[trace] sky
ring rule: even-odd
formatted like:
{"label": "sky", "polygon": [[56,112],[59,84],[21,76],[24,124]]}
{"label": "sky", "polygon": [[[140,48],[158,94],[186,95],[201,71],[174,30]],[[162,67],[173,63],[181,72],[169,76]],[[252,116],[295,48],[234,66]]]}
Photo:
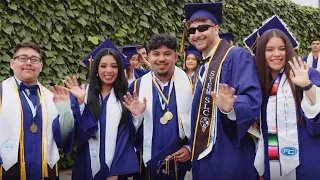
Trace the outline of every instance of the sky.
{"label": "sky", "polygon": [[291,0],[291,1],[301,5],[311,6],[316,7],[318,7],[318,0]]}

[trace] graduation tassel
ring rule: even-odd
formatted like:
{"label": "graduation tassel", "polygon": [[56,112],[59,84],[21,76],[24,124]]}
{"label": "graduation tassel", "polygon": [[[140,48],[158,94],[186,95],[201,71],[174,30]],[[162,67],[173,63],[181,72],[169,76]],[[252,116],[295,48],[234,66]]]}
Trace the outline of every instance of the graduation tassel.
{"label": "graduation tassel", "polygon": [[184,50],[185,48],[185,41],[186,31],[184,28],[182,35],[181,44],[180,49],[180,53],[183,53],[183,69],[185,69],[185,62],[186,54]]}
{"label": "graduation tassel", "polygon": [[[21,127],[20,140],[20,180],[26,180],[26,170],[24,156],[24,131],[23,127],[24,121],[23,114],[21,113],[21,115],[22,115],[20,129]],[[20,113],[21,111],[22,113],[22,107],[20,103]]]}
{"label": "graduation tassel", "polygon": [[48,177],[48,167],[47,162],[45,159],[42,164],[42,179],[45,179],[43,178]]}
{"label": "graduation tassel", "polygon": [[55,170],[56,168],[56,177],[60,176],[59,175],[58,167],[58,163],[57,162],[55,166],[56,166]]}
{"label": "graduation tassel", "polygon": [[91,73],[92,64],[93,60],[92,56],[90,56],[89,61],[89,73]]}
{"label": "graduation tassel", "polygon": [[182,35],[181,44],[180,49],[180,53],[183,53],[184,52],[185,42],[186,31],[184,28]]}
{"label": "graduation tassel", "polygon": [[[140,174],[142,174],[142,150],[140,150],[140,158],[139,156],[140,162]],[[136,80],[135,82],[135,88],[136,86]]]}
{"label": "graduation tassel", "polygon": [[2,180],[2,165],[0,165],[0,180]]}
{"label": "graduation tassel", "polygon": [[174,155],[174,163],[175,175],[175,179],[178,180],[178,173],[177,162],[178,164],[176,157],[176,155]]}

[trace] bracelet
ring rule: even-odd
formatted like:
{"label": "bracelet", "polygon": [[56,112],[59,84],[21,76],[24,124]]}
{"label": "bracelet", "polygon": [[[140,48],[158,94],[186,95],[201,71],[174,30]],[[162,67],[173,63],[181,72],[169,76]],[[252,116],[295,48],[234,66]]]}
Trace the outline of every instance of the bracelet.
{"label": "bracelet", "polygon": [[307,91],[311,89],[313,85],[313,84],[314,83],[310,82],[311,83],[306,86],[301,88],[305,91]]}

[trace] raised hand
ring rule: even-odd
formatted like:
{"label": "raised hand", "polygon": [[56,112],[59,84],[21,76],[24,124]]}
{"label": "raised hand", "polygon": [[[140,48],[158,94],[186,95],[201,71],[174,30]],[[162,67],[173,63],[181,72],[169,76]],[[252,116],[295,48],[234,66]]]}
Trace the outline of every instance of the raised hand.
{"label": "raised hand", "polygon": [[71,78],[67,76],[64,82],[66,84],[67,88],[63,88],[73,94],[76,97],[79,104],[83,104],[86,94],[85,86],[83,83],[80,88],[76,77],[74,76]]}
{"label": "raised hand", "polygon": [[124,95],[124,100],[123,105],[135,116],[137,116],[141,114],[145,111],[146,107],[146,98],[144,98],[142,103],[138,100],[137,93],[135,92],[133,92],[133,97],[128,91],[126,95]]}
{"label": "raised hand", "polygon": [[299,57],[298,61],[294,56],[292,61],[293,62],[289,61],[290,68],[291,66],[290,74],[290,78],[292,82],[298,86],[303,87],[304,87],[310,84],[310,81],[308,73],[309,69],[309,68],[305,62],[303,62]]}
{"label": "raised hand", "polygon": [[49,89],[53,92],[53,100],[55,104],[61,102],[65,101],[70,100],[69,92],[62,87],[57,85],[53,86]]}
{"label": "raised hand", "polygon": [[235,89],[231,87],[230,87],[226,84],[219,84],[219,94],[215,94],[217,93],[214,91],[211,92],[211,97],[212,97],[215,104],[220,110],[227,113],[231,111],[233,108],[234,103],[237,97],[235,94]]}

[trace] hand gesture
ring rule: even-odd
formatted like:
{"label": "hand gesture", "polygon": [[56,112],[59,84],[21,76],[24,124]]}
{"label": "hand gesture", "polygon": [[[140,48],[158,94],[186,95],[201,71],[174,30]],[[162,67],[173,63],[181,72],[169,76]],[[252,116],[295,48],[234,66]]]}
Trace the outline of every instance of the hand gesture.
{"label": "hand gesture", "polygon": [[68,90],[71,93],[76,97],[79,104],[83,104],[84,102],[84,101],[86,94],[85,86],[83,83],[80,88],[77,80],[75,76],[74,76],[71,78],[67,76],[66,79],[67,80],[64,80],[65,85],[66,83],[67,88],[64,89]]}
{"label": "hand gesture", "polygon": [[293,62],[289,61],[289,65],[291,66],[290,74],[290,78],[292,82],[298,86],[303,87],[304,87],[311,83],[310,82],[309,78],[308,73],[309,68],[305,62],[301,62],[303,61],[299,58],[298,61],[294,56],[292,61]]}
{"label": "hand gesture", "polygon": [[124,97],[125,102],[123,102],[123,105],[135,116],[137,116],[141,114],[145,111],[146,107],[146,98],[143,99],[143,103],[142,103],[138,100],[137,93],[135,92],[133,92],[133,97],[128,91],[127,93]]}
{"label": "hand gesture", "polygon": [[53,95],[53,100],[56,105],[57,103],[65,101],[70,100],[70,96],[68,91],[64,89],[63,88],[63,87],[56,85],[54,86],[53,86],[49,89],[52,91]]}
{"label": "hand gesture", "polygon": [[175,153],[176,158],[178,162],[185,162],[191,159],[191,154],[188,148],[184,146],[182,146],[180,150]]}
{"label": "hand gesture", "polygon": [[215,104],[220,110],[226,113],[230,112],[233,108],[234,103],[237,97],[236,95],[235,97],[235,89],[231,87],[230,87],[226,84],[219,84],[219,94],[215,94],[217,93],[214,91],[211,92],[211,97],[212,97]]}

